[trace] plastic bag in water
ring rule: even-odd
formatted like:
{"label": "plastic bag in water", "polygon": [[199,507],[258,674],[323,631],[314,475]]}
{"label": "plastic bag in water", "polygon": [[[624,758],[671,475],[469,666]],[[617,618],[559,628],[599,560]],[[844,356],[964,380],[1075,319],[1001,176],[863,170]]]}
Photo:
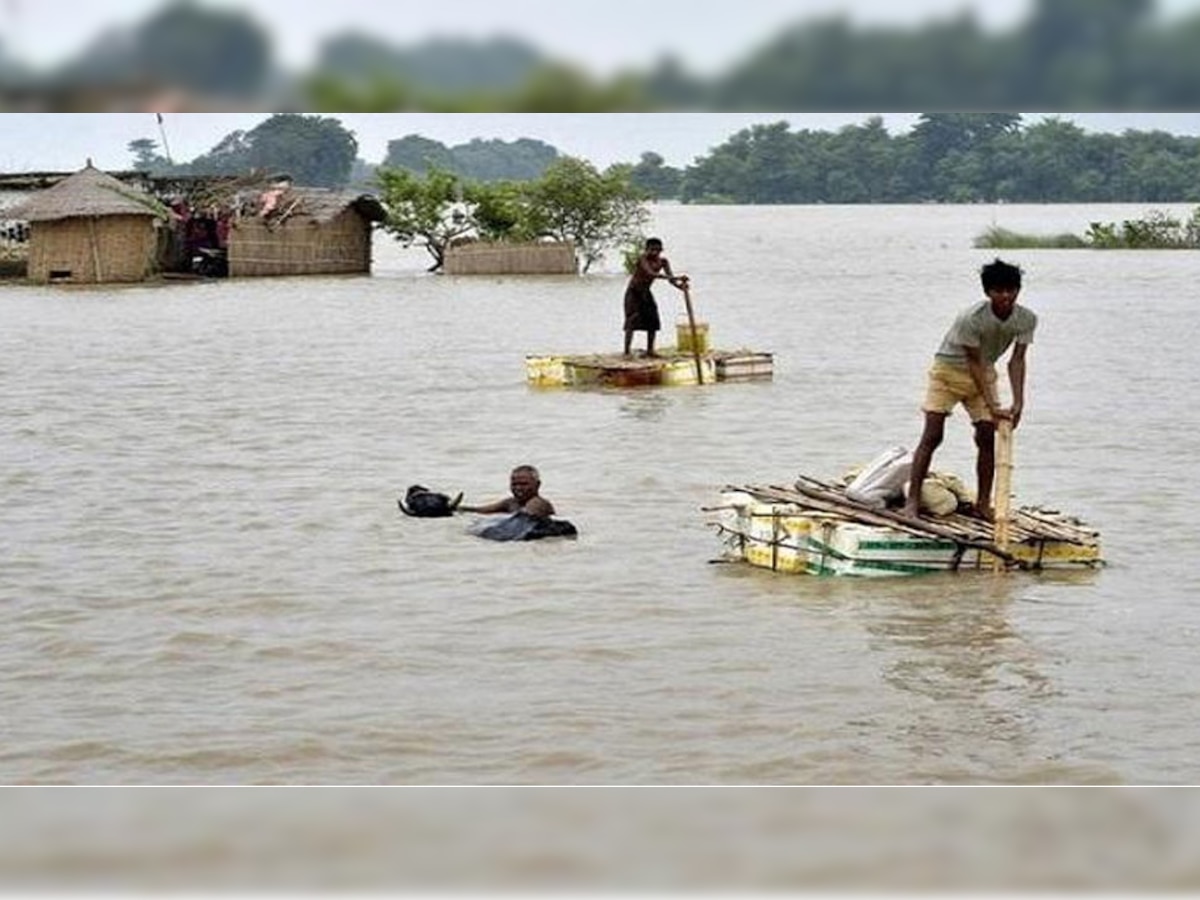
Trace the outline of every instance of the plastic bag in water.
{"label": "plastic bag in water", "polygon": [[570,521],[550,518],[535,517],[523,512],[517,512],[498,522],[484,522],[473,526],[469,529],[472,534],[486,539],[500,541],[533,540],[551,537],[577,537],[578,531]]}

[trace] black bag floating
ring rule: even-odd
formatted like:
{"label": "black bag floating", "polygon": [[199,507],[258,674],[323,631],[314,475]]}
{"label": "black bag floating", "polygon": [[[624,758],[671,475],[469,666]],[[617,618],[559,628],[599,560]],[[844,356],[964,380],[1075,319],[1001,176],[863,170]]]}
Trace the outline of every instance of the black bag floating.
{"label": "black bag floating", "polygon": [[523,512],[517,512],[498,522],[481,524],[472,528],[471,532],[477,536],[494,541],[524,541],[555,537],[577,537],[578,533],[576,528],[570,521],[547,518],[535,517]]}
{"label": "black bag floating", "polygon": [[407,490],[404,498],[398,500],[399,509],[407,515],[417,517],[447,517],[453,515],[463,496],[461,492],[452,498],[445,494],[432,491],[421,485],[412,485]]}

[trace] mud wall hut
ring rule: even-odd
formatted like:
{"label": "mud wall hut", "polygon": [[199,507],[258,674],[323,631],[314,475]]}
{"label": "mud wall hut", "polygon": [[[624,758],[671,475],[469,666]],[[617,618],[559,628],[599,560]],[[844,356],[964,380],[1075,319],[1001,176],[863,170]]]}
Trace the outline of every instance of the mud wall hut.
{"label": "mud wall hut", "polygon": [[289,187],[277,192],[264,192],[256,210],[240,214],[233,222],[228,241],[228,269],[230,277],[369,273],[371,268],[372,224],[387,217],[382,204],[370,195],[315,188]]}
{"label": "mud wall hut", "polygon": [[86,167],[4,211],[7,219],[28,222],[27,279],[36,282],[108,283],[141,281],[158,271],[158,226],[169,215],[164,207],[149,194],[94,168],[89,161]]}

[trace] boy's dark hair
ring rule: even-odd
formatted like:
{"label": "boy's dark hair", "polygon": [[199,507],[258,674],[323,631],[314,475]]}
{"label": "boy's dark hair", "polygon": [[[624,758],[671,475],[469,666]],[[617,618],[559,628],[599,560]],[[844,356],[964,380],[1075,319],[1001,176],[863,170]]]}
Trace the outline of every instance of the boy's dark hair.
{"label": "boy's dark hair", "polygon": [[1005,262],[996,257],[993,262],[983,266],[980,271],[981,282],[985,292],[994,288],[1011,288],[1020,289],[1022,282],[1022,270],[1017,266]]}
{"label": "boy's dark hair", "polygon": [[658,237],[649,237],[645,242],[644,249],[648,250],[655,246],[662,250],[663,242]]}

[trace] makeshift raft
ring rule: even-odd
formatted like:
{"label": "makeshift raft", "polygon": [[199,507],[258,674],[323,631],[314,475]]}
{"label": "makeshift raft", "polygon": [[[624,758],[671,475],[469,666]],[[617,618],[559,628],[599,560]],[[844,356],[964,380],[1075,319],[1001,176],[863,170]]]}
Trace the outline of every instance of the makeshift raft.
{"label": "makeshift raft", "polygon": [[1008,550],[996,547],[993,523],[960,514],[916,521],[891,510],[871,508],[847,498],[842,487],[802,476],[793,486],[757,485],[725,486],[720,506],[708,511],[720,514],[714,524],[723,542],[727,558],[785,573],[876,577],[993,568],[998,558],[1006,567],[1031,570],[1097,568],[1103,565],[1098,532],[1059,511],[1026,506],[1010,512]]}
{"label": "makeshift raft", "polygon": [[708,347],[708,325],[697,322],[696,341],[692,340],[691,326],[685,323],[677,324],[677,343],[675,347],[661,348],[657,357],[634,356],[626,357],[620,354],[556,355],[528,355],[525,360],[527,383],[536,387],[631,387],[712,384],[720,382],[768,380],[773,379],[773,354],[749,350],[715,350]]}

